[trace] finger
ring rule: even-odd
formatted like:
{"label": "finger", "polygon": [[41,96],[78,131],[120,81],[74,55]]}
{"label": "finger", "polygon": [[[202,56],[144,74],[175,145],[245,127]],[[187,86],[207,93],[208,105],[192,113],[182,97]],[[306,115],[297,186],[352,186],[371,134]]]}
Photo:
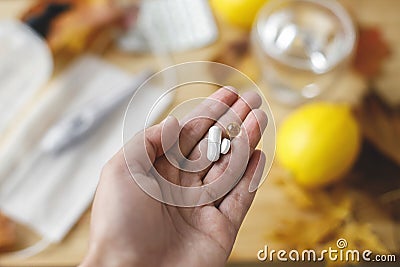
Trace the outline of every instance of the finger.
{"label": "finger", "polygon": [[[232,140],[231,152],[221,157],[220,160],[213,164],[212,168],[208,172],[205,177],[203,181],[204,184],[208,184],[226,173],[227,169],[231,165],[232,165],[231,161],[236,157],[242,157],[251,156],[251,154],[254,150],[258,143],[261,138],[262,134],[267,126],[268,120],[267,116],[263,110],[255,109],[250,112],[247,116],[242,125],[240,135]],[[235,154],[234,148],[235,142],[238,138],[243,139],[247,143],[247,147],[248,151],[238,150]],[[231,167],[236,168],[236,165]]]}
{"label": "finger", "polygon": [[129,167],[130,166],[134,165],[136,171],[141,171],[146,174],[153,166],[154,160],[162,155],[176,142],[179,135],[179,123],[175,117],[169,116],[161,123],[146,129],[134,136],[123,148],[126,161]]}
{"label": "finger", "polygon": [[237,123],[235,124],[241,125],[249,113],[252,109],[256,109],[260,107],[262,103],[262,99],[258,93],[251,91],[243,94],[232,106],[218,121],[216,124],[219,124],[223,129],[227,129],[227,126],[232,123]]}
{"label": "finger", "polygon": [[261,180],[266,160],[265,156],[263,152],[259,150],[255,150],[251,157],[245,173],[240,181],[233,189],[228,195],[226,195],[219,206],[219,210],[229,219],[234,226],[237,231],[242,223],[247,212],[250,207],[255,195],[256,191],[250,192],[249,190],[250,184],[254,180],[258,181],[257,184]]}
{"label": "finger", "polygon": [[199,105],[187,116],[179,123],[183,126],[180,135],[179,146],[183,155],[187,157],[194,147],[214,123],[214,119],[206,119],[209,118],[213,118],[218,119],[236,100],[238,96],[235,89],[232,87],[222,87],[205,100]]}
{"label": "finger", "polygon": [[[239,98],[231,107],[214,125],[221,125],[225,130],[230,123],[236,123],[241,125],[243,121],[247,116],[252,109],[260,107],[262,102],[261,98],[257,93],[253,92],[247,92],[240,96]],[[200,142],[199,142],[189,155],[188,160],[193,161],[198,159],[198,164],[203,166],[208,165],[208,167],[201,171],[195,173],[191,172],[187,172],[183,171],[181,177],[182,183],[186,186],[199,185],[204,177],[212,166],[209,162],[205,155],[206,155],[207,142],[202,142],[206,139],[204,139]]]}

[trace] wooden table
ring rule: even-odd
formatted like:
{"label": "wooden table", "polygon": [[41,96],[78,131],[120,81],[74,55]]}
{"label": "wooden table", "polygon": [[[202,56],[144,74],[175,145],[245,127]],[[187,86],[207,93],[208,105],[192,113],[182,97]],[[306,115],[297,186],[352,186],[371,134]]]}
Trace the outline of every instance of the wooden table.
{"label": "wooden table", "polygon": [[[231,262],[256,261],[256,254],[259,249],[263,248],[265,244],[274,244],[279,247],[279,242],[271,242],[266,232],[277,227],[280,222],[270,219],[278,212],[291,212],[290,199],[281,188],[283,183],[287,181],[285,172],[278,167],[274,165],[268,179],[260,189],[240,231],[230,259]],[[19,260],[7,258],[0,258],[0,266],[74,266],[78,264],[85,254],[87,248],[90,216],[89,211],[87,211],[61,244],[52,245],[40,254],[26,260]],[[209,60],[215,58],[223,46],[244,33],[221,24],[220,29],[221,35],[217,43],[209,47],[202,49],[177,55],[174,59],[176,63],[195,60]],[[349,71],[336,85],[337,90],[327,97],[332,100],[348,101],[353,104],[358,103],[366,88],[366,82],[359,76]],[[132,71],[138,70],[148,63],[146,57],[135,57],[134,61],[131,56],[118,52],[115,48],[105,53],[104,58],[122,68]],[[32,0],[2,0],[0,4],[0,18],[13,17],[20,13]],[[363,21],[369,21],[369,15],[374,14],[372,21],[379,20],[380,16],[385,16],[389,14],[380,14],[367,8],[366,2],[370,3],[376,1],[346,1],[346,5],[353,7],[353,13]],[[278,125],[281,120],[291,110],[271,101],[271,107]],[[35,240],[34,236],[20,226],[19,232],[20,238],[27,242]],[[398,7],[388,13],[397,16],[396,10],[400,10],[400,1],[387,1]],[[179,100],[190,97],[190,92],[187,96],[180,96]],[[266,86],[262,86],[262,91],[267,92]],[[379,1],[380,5],[386,1]],[[352,93],[348,93],[350,88]]]}

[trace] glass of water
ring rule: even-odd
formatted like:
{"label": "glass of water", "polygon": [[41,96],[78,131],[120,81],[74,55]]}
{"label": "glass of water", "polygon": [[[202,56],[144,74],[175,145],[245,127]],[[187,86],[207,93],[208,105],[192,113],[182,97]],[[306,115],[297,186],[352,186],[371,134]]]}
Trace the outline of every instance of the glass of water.
{"label": "glass of water", "polygon": [[298,104],[318,96],[333,84],[340,74],[349,64],[356,38],[356,31],[351,18],[345,9],[337,2],[333,0],[275,0],[266,4],[260,11],[252,32],[252,42],[255,54],[260,63],[263,78],[267,83],[272,96],[285,103],[292,104]]}

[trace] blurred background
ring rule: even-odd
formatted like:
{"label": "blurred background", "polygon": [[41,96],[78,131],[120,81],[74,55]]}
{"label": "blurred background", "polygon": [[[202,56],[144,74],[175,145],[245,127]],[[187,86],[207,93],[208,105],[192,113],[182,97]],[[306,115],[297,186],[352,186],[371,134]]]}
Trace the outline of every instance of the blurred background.
{"label": "blurred background", "polygon": [[[241,71],[257,83],[269,102],[277,127],[277,143],[275,160],[267,180],[260,188],[240,231],[228,264],[234,266],[251,266],[259,264],[256,253],[266,245],[272,250],[313,249],[318,251],[335,246],[338,239],[345,238],[349,249],[370,250],[377,254],[400,256],[400,79],[398,72],[400,65],[400,2],[396,0],[323,0],[102,0],[2,0],[0,4],[0,266],[76,266],[85,255],[88,241],[91,203],[102,166],[122,145],[121,132],[125,108],[138,86],[153,73],[171,65],[191,61],[212,61],[229,65]],[[179,90],[155,111],[149,123],[157,123],[176,105],[190,98],[209,95],[215,88]],[[142,103],[152,103],[168,83],[167,79],[139,96]],[[217,75],[225,85],[235,84],[235,78],[209,70],[210,75]],[[137,108],[137,131],[142,128],[141,118],[148,114],[140,104]],[[320,265],[343,265],[339,263],[327,262]]]}

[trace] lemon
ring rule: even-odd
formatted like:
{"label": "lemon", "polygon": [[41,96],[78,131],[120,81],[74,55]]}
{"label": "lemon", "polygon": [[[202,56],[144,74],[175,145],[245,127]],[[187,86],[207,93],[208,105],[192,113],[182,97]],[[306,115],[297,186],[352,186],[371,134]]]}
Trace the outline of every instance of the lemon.
{"label": "lemon", "polygon": [[342,177],[349,169],[353,164],[358,154],[360,146],[360,130],[356,121],[352,115],[349,107],[345,105],[326,103],[321,102],[306,105],[293,112],[283,123],[279,129],[277,137],[277,159],[281,165],[291,171],[298,183],[308,187],[316,187],[328,184]]}
{"label": "lemon", "polygon": [[245,28],[250,28],[256,16],[258,11],[263,5],[268,0],[211,0],[210,2],[212,7],[216,14],[216,15],[220,17],[227,22],[233,25],[238,26]]}

